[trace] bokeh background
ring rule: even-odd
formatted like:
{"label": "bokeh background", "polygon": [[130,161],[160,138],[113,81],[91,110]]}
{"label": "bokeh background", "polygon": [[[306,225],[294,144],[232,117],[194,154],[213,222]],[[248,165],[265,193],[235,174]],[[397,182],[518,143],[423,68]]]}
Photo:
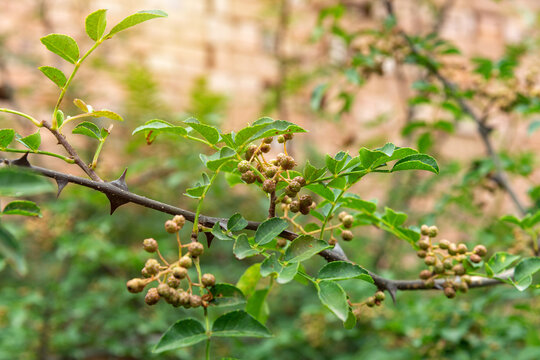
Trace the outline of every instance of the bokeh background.
{"label": "bokeh background", "polygon": [[[350,54],[341,37],[322,32],[318,19],[322,10],[340,3],[348,14],[342,26],[351,31],[380,28],[386,15],[379,1],[235,0],[0,0],[0,106],[18,109],[40,119],[49,117],[58,93],[55,87],[36,67],[49,64],[69,73],[71,66],[47,51],[38,39],[51,32],[73,35],[82,50],[92,46],[84,31],[84,16],[97,9],[107,7],[109,27],[138,9],[164,9],[170,17],[142,24],[104,43],[80,71],[63,106],[67,114],[76,110],[70,101],[78,97],[97,108],[107,108],[122,114],[127,121],[114,124],[112,135],[104,149],[98,172],[106,179],[115,179],[129,166],[128,184],[132,191],[188,209],[194,203],[182,193],[195,182],[203,168],[197,153],[208,153],[208,148],[170,138],[147,147],[142,137],[131,137],[132,129],[155,117],[173,122],[192,116],[227,130],[238,129],[264,115],[299,123],[310,131],[294,140],[292,150],[300,164],[305,158],[316,164],[324,163],[324,154],[345,150],[355,153],[361,147],[378,147],[389,141],[401,146],[421,147],[439,160],[442,171],[438,178],[425,174],[375,175],[354,189],[361,196],[410,214],[408,224],[437,223],[444,237],[473,244],[481,242],[494,249],[523,252],[521,234],[495,217],[516,211],[504,192],[498,190],[482,167],[484,151],[473,122],[432,106],[418,106],[409,100],[416,95],[410,85],[423,75],[417,68],[386,59],[380,63],[379,75],[368,77],[349,91],[355,95],[348,112],[342,112],[331,91],[316,105],[313,94],[318,85],[340,83],[338,70]],[[69,185],[57,202],[52,194],[38,197],[44,217],[29,221],[5,220],[21,244],[26,265],[16,269],[6,266],[0,274],[0,359],[158,359],[150,351],[163,331],[186,313],[163,304],[150,308],[143,306],[143,298],[126,292],[125,281],[136,275],[146,259],[139,245],[145,237],[154,237],[173,252],[174,240],[163,231],[164,215],[127,204],[109,217],[106,197]],[[215,355],[252,359],[412,359],[419,358],[486,359],[540,359],[540,306],[535,289],[521,294],[507,287],[480,289],[450,301],[436,293],[400,293],[397,304],[366,312],[354,330],[347,330],[320,306],[314,290],[297,283],[273,288],[268,304],[270,315],[268,325],[277,336],[269,340],[217,341]],[[413,35],[435,31],[458,47],[463,54],[445,59],[444,70],[459,84],[471,84],[472,57],[500,59],[511,46],[527,47],[515,77],[540,70],[538,59],[540,1],[395,0],[400,25]],[[534,209],[540,201],[538,160],[540,131],[530,132],[531,116],[495,113],[489,119],[496,145],[503,153],[506,168],[521,200]],[[366,229],[352,243],[343,245],[352,259],[389,277],[416,277],[420,265],[408,245],[378,231]],[[204,214],[227,217],[239,211],[261,220],[265,215],[265,198],[243,185],[230,188],[222,178],[205,203]],[[251,262],[235,260],[229,244],[215,241],[204,265],[221,280],[234,283]],[[443,119],[451,124],[451,131],[433,130],[428,137],[402,131],[413,119]],[[34,131],[30,125],[3,113],[0,124],[27,135]],[[81,172],[57,160],[34,157],[31,162],[82,176]],[[198,357],[202,349],[196,347],[158,356],[165,359]],[[84,157],[92,155],[92,143],[77,136],[70,136]],[[370,295],[374,289],[354,283],[347,288],[358,297]],[[55,148],[55,141],[43,133],[45,147]],[[309,265],[314,272],[323,262],[317,258]],[[500,84],[483,84],[491,90]]]}

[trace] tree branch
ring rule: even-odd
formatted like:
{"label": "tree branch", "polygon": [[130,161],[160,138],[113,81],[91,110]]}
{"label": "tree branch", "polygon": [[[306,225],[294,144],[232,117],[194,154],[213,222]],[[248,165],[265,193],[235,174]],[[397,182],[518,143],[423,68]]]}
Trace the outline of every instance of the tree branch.
{"label": "tree branch", "polygon": [[55,136],[58,141],[58,143],[64,147],[70,156],[81,169],[92,179],[99,182],[103,182],[103,180],[79,157],[76,151],[67,140],[64,135],[63,135],[57,130],[52,128],[51,124],[46,121],[42,121],[42,125],[46,128]]}
{"label": "tree branch", "polygon": [[[26,162],[21,162],[5,160],[1,160],[4,164],[28,168],[37,173],[46,177],[56,180],[58,184],[64,184],[71,183],[86,187],[100,192],[104,194],[109,198],[119,199],[123,203],[133,203],[148,208],[172,215],[183,215],[188,221],[193,222],[195,219],[195,213],[187,210],[164,203],[133,193],[120,187],[114,182],[108,182],[96,181],[40,167],[33,166]],[[422,280],[393,280],[382,277],[373,272],[368,271],[369,275],[373,278],[375,285],[381,290],[387,290],[395,301],[395,295],[398,290],[426,290],[431,288],[427,287]],[[319,255],[329,262],[334,261],[343,261],[352,262],[347,257],[338,243],[333,249],[320,251]],[[198,220],[200,225],[211,228],[218,222],[222,228],[226,229],[228,218],[213,217],[200,214]],[[503,284],[501,280],[479,277],[473,277],[473,281],[469,287],[482,287]],[[284,230],[279,236],[291,241],[300,235],[288,230]],[[260,226],[261,222],[249,221],[246,229],[255,231]],[[434,289],[442,290],[442,284],[445,280],[436,280]],[[514,272],[508,274],[508,278],[512,276]]]}

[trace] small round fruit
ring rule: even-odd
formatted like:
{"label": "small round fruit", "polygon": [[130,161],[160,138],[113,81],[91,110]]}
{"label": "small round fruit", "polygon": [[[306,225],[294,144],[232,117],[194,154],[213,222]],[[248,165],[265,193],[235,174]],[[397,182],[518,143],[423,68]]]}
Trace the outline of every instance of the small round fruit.
{"label": "small round fruit", "polygon": [[431,277],[432,276],[432,272],[428,270],[422,270],[419,275],[420,279],[421,279],[425,280]]}
{"label": "small round fruit", "polygon": [[469,287],[467,283],[462,281],[461,281],[458,287],[458,290],[464,293],[466,293],[468,291]]}
{"label": "small round fruit", "polygon": [[452,243],[451,242],[448,248],[448,253],[451,255],[456,255],[457,253],[457,248],[456,244]]}
{"label": "small round fruit", "polygon": [[182,215],[175,215],[172,220],[172,221],[176,223],[176,225],[180,228],[178,229],[182,229],[185,224],[186,220],[184,216]]}
{"label": "small round fruit", "polygon": [[279,135],[277,138],[278,143],[282,144],[283,143],[286,141],[285,137],[283,135]]}
{"label": "small round fruit", "polygon": [[188,246],[188,250],[192,257],[197,257],[203,254],[204,252],[204,247],[201,243],[197,242],[191,242]]}
{"label": "small round fruit", "polygon": [[153,305],[157,304],[160,299],[160,296],[157,289],[155,288],[150,288],[145,296],[145,303],[149,305]]}
{"label": "small round fruit", "polygon": [[201,279],[202,283],[205,287],[210,287],[215,285],[216,280],[214,275],[209,273],[205,274],[204,274]]}
{"label": "small round fruit", "polygon": [[167,285],[174,289],[177,289],[180,285],[180,279],[175,277],[175,276],[172,275],[167,278]]}
{"label": "small round fruit", "polygon": [[289,206],[289,208],[291,212],[296,213],[300,210],[300,204],[298,200],[293,200]]}
{"label": "small round fruit", "polygon": [[425,224],[421,226],[421,234],[425,236],[427,236],[429,233],[429,227]]}
{"label": "small round fruit", "polygon": [[297,193],[301,190],[301,186],[300,183],[294,180],[292,180],[288,185],[287,187],[291,190],[290,191]]}
{"label": "small round fruit", "polygon": [[290,156],[287,156],[284,160],[280,162],[280,166],[285,170],[289,170],[293,169],[296,165],[296,161]]}
{"label": "small round fruit", "polygon": [[430,246],[429,241],[425,240],[427,239],[423,239],[418,242],[419,249],[425,250],[429,249]]}
{"label": "small round fruit", "polygon": [[372,296],[370,297],[366,300],[366,305],[369,307],[373,307],[375,304],[376,299]]}
{"label": "small round fruit", "polygon": [[434,265],[436,262],[436,258],[433,256],[427,256],[424,260],[425,264],[429,266],[432,265]]}
{"label": "small round fruit", "polygon": [[328,244],[332,246],[335,246],[336,245],[338,241],[335,237],[331,237],[328,241]]}
{"label": "small round fruit", "polygon": [[432,237],[436,237],[438,234],[438,228],[435,226],[430,226],[428,230],[428,236],[434,238]]}
{"label": "small round fruit", "polygon": [[476,245],[473,250],[475,254],[476,254],[481,257],[485,256],[487,254],[487,250],[485,246],[483,245]]}
{"label": "small round fruit", "polygon": [[175,233],[179,231],[179,227],[178,226],[175,222],[171,220],[167,220],[165,223],[165,230],[169,233]]}
{"label": "small round fruit", "polygon": [[307,206],[300,206],[300,210],[299,208],[300,213],[304,215],[308,215],[310,212],[311,208],[309,206],[305,207]]}
{"label": "small round fruit", "polygon": [[417,256],[420,258],[425,258],[427,256],[427,252],[424,250],[421,250],[417,251]]}
{"label": "small round fruit", "polygon": [[445,250],[449,248],[450,244],[450,242],[448,240],[444,239],[440,241],[439,246],[441,249]]}
{"label": "small round fruit", "polygon": [[285,247],[287,244],[287,240],[283,238],[278,238],[277,241],[277,246],[281,248]]}
{"label": "small round fruit", "polygon": [[456,275],[464,275],[465,273],[465,269],[463,265],[462,264],[458,264],[454,266],[453,267],[452,269]]}
{"label": "small round fruit", "polygon": [[158,244],[156,240],[152,238],[148,238],[143,240],[143,248],[146,252],[153,253],[158,250]]}
{"label": "small round fruit", "polygon": [[445,269],[443,265],[440,261],[437,261],[434,266],[434,270],[433,268],[434,273],[439,274],[440,274],[444,273]]}
{"label": "small round fruit", "polygon": [[257,146],[253,145],[250,145],[247,149],[245,153],[245,159],[247,160],[251,160],[251,159],[255,153],[257,149]]}
{"label": "small round fruit", "polygon": [[179,302],[181,305],[185,305],[190,303],[190,296],[188,292],[182,291],[183,292],[179,292]]}
{"label": "small round fruit", "polygon": [[275,175],[279,170],[279,168],[275,166],[268,166],[265,171],[265,175],[267,178],[271,178],[275,176]]}
{"label": "small round fruit", "polygon": [[271,145],[269,144],[263,144],[262,146],[261,144],[260,151],[263,153],[268,153],[271,149]]}
{"label": "small round fruit", "polygon": [[306,182],[305,178],[301,176],[298,176],[294,178],[293,177],[293,181],[295,181],[299,183],[302,187],[306,185]]}
{"label": "small round fruit", "polygon": [[179,266],[187,269],[191,267],[193,263],[192,259],[189,256],[185,255],[180,258],[179,263],[178,261]]}
{"label": "small round fruit", "polygon": [[202,300],[200,296],[196,295],[191,295],[189,299],[189,303],[191,307],[195,308],[201,306],[202,304]]}
{"label": "small round fruit", "polygon": [[447,287],[444,289],[444,293],[446,297],[450,299],[450,298],[454,298],[456,296],[456,292],[453,287]]}
{"label": "small round fruit", "polygon": [[343,218],[348,215],[350,215],[345,211],[341,211],[338,216],[338,219],[342,222],[343,222]]}
{"label": "small round fruit", "polygon": [[136,278],[129,280],[126,284],[128,291],[132,293],[137,293],[141,292],[144,288],[146,284],[145,283],[142,279]]}
{"label": "small round fruit", "polygon": [[379,301],[384,301],[385,299],[385,295],[383,291],[377,291],[374,295],[375,299]]}
{"label": "small round fruit", "polygon": [[343,230],[341,234],[342,239],[346,241],[351,241],[353,238],[354,237],[352,232],[348,230]]}
{"label": "small round fruit", "polygon": [[271,144],[273,140],[273,138],[271,137],[267,137],[263,139],[263,143],[267,144]]}
{"label": "small round fruit", "polygon": [[459,245],[458,243],[457,249],[457,253],[459,254],[463,254],[467,253],[468,249],[466,245],[464,243],[460,243]]}
{"label": "small round fruit", "polygon": [[176,266],[175,268],[174,266],[172,273],[175,278],[179,279],[183,279],[187,276],[188,272],[186,268],[181,266]]}
{"label": "small round fruit", "polygon": [[344,215],[342,222],[344,227],[347,228],[351,228],[353,224],[354,220],[354,217],[351,215],[346,215],[345,217]]}
{"label": "small round fruit", "polygon": [[241,179],[248,184],[251,184],[255,182],[257,177],[253,171],[250,170],[242,174]]}
{"label": "small round fruit", "polygon": [[267,193],[271,193],[275,191],[276,189],[276,183],[275,181],[271,179],[268,179],[264,181],[262,187],[263,191]]}
{"label": "small round fruit", "polygon": [[239,162],[237,166],[238,171],[243,174],[250,170],[251,168],[250,164],[247,160],[243,160]]}
{"label": "small round fruit", "polygon": [[283,135],[286,140],[292,140],[293,138],[293,134],[291,133],[287,133],[283,134]]}
{"label": "small round fruit", "polygon": [[471,257],[470,258],[471,262],[475,263],[479,263],[483,260],[482,259],[478,254],[473,254],[469,256]]}
{"label": "small round fruit", "polygon": [[169,297],[171,292],[171,288],[166,284],[164,283],[162,283],[158,285],[157,290],[158,294],[163,297],[165,298]]}
{"label": "small round fruit", "polygon": [[430,289],[434,287],[435,285],[435,280],[433,278],[429,278],[425,280],[424,281],[424,286],[428,289]]}
{"label": "small round fruit", "polygon": [[157,260],[153,259],[148,259],[145,264],[144,268],[145,268],[148,274],[153,275],[157,274],[159,271],[160,266]]}
{"label": "small round fruit", "polygon": [[311,196],[309,195],[303,195],[299,197],[300,205],[300,206],[305,207],[310,207],[313,201]]}

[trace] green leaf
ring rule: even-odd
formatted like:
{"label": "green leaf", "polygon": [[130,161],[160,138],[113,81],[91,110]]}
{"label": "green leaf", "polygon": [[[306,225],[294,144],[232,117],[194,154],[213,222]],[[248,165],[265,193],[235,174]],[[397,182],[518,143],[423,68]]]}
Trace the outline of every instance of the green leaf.
{"label": "green leaf", "polygon": [[321,168],[317,168],[311,165],[309,161],[309,159],[306,163],[303,174],[305,179],[308,183],[312,182],[318,179],[323,176],[326,172],[326,168],[325,167]]}
{"label": "green leaf", "polygon": [[317,111],[321,109],[322,103],[324,96],[328,87],[328,84],[323,83],[323,84],[318,85],[313,91],[311,95],[310,104],[311,109],[315,111]]}
{"label": "green leaf", "polygon": [[69,62],[73,64],[79,59],[79,50],[78,46],[76,42],[72,37],[62,34],[50,34],[40,38],[41,42],[45,45],[48,50],[56,54],[64,59]]}
{"label": "green leaf", "polygon": [[528,135],[532,135],[533,133],[539,129],[540,129],[540,120],[533,120],[529,125],[527,129],[527,133]]}
{"label": "green leaf", "polygon": [[106,25],[106,9],[101,9],[92,13],[86,17],[85,22],[85,30],[88,35],[92,40],[97,41],[102,37],[105,31]]}
{"label": "green leaf", "polygon": [[248,225],[248,221],[243,218],[241,214],[237,213],[230,217],[227,223],[227,227],[228,231],[239,231],[243,229]]}
{"label": "green leaf", "polygon": [[234,240],[233,238],[224,233],[220,225],[217,221],[211,231],[212,234],[218,239],[224,241],[230,241]]}
{"label": "green leaf", "polygon": [[112,111],[104,109],[101,110],[96,111],[88,112],[88,116],[95,117],[93,118],[103,117],[108,118],[112,120],[119,121],[124,121],[122,117],[118,114]]}
{"label": "green leaf", "polygon": [[225,337],[271,337],[272,335],[266,327],[246,312],[241,310],[230,312],[223,315],[216,319],[212,328],[212,336]]}
{"label": "green leaf", "polygon": [[26,169],[10,167],[0,167],[0,196],[23,196],[34,195],[54,191],[54,188],[51,183],[44,178]]}
{"label": "green leaf", "polygon": [[27,272],[27,265],[18,240],[6,229],[0,225],[0,255],[2,255],[19,275],[23,275],[24,276]]}
{"label": "green leaf", "polygon": [[406,214],[402,212],[397,212],[387,207],[385,207],[385,214],[382,218],[389,223],[390,223],[390,225],[394,227],[402,225],[407,219],[408,218],[407,214]]}
{"label": "green leaf", "polygon": [[124,19],[110,30],[110,32],[104,37],[109,38],[115,34],[128,28],[151,19],[163,17],[167,17],[167,13],[160,10],[147,10],[143,11],[140,11],[134,14],[129,16]]}
{"label": "green leaf", "polygon": [[236,240],[233,248],[233,252],[236,258],[240,260],[244,259],[244,258],[253,256],[258,254],[258,251],[252,248],[249,242],[246,234],[240,234]]}
{"label": "green leaf", "polygon": [[334,281],[339,280],[352,279],[357,278],[368,282],[373,283],[373,280],[366,270],[362,268],[358,265],[354,264],[344,261],[335,261],[328,263],[322,267],[317,276],[318,279],[325,280],[330,280]]}
{"label": "green leaf", "polygon": [[37,151],[38,150],[41,143],[41,138],[39,130],[37,132],[28,136],[21,138],[20,136],[16,139],[26,147],[33,151]]}
{"label": "green leaf", "polygon": [[338,318],[344,322],[347,320],[349,311],[349,306],[347,302],[346,294],[342,287],[336,283],[332,281],[321,281],[318,285],[318,295],[321,302],[335,314]]}
{"label": "green leaf", "polygon": [[321,240],[317,240],[313,237],[308,235],[301,235],[292,241],[292,242],[287,249],[284,256],[284,260],[288,262],[301,262],[307,260],[321,251],[331,247],[325,242]]}
{"label": "green leaf", "polygon": [[260,270],[261,276],[266,277],[272,274],[276,274],[276,276],[280,273],[283,267],[278,260],[275,254],[273,252],[273,254],[264,260],[261,264]]}
{"label": "green leaf", "polygon": [[357,210],[371,214],[375,212],[377,207],[375,203],[368,201],[352,197],[344,197],[341,201],[343,207],[344,207]]}
{"label": "green leaf", "polygon": [[515,269],[514,276],[514,285],[518,290],[523,291],[531,285],[532,281],[532,277],[536,272],[540,271],[540,257],[531,257],[521,260],[517,265]]}
{"label": "green leaf", "polygon": [[203,326],[199,321],[190,318],[188,319],[180,320],[173,324],[163,335],[152,351],[155,353],[159,353],[170,350],[176,349],[193,345],[207,339],[207,335]]}
{"label": "green leaf", "polygon": [[211,170],[215,171],[221,166],[232,159],[236,156],[236,151],[231,148],[227,146],[223,146],[219,151],[208,157],[203,161],[207,167]]}
{"label": "green leaf", "polygon": [[74,134],[79,134],[83,135],[100,140],[101,140],[101,132],[99,127],[93,123],[89,122],[82,122],[75,127],[72,132]]}
{"label": "green leaf", "polygon": [[264,221],[258,228],[255,234],[255,242],[260,245],[266,244],[270,242],[274,239],[283,231],[288,228],[288,223],[286,220],[279,218],[271,218]]}
{"label": "green leaf", "polygon": [[291,263],[286,265],[282,267],[281,271],[279,273],[276,281],[280,284],[284,284],[289,282],[293,280],[297,273],[300,264],[301,263],[297,262],[295,263]]}
{"label": "green leaf", "polygon": [[347,319],[344,323],[344,328],[349,330],[355,327],[356,323],[356,317],[353,313],[352,311],[349,311]]}
{"label": "green leaf", "polygon": [[254,292],[257,285],[261,277],[260,271],[261,263],[256,263],[247,268],[243,274],[239,279],[236,285],[237,288],[241,290],[246,297],[250,297]]}
{"label": "green leaf", "polygon": [[82,100],[77,98],[73,100],[74,105],[84,112],[86,113],[90,112],[89,106]]}
{"label": "green leaf", "polygon": [[424,154],[413,154],[415,155],[410,155],[396,162],[391,170],[392,172],[406,170],[424,170],[439,174],[439,168],[435,159],[428,155]]}
{"label": "green leaf", "polygon": [[182,136],[188,135],[186,129],[180,126],[176,126],[165,121],[158,119],[153,119],[148,121],[143,125],[136,128],[132,133],[132,136],[140,132],[144,132],[146,136],[150,136],[150,132],[154,138],[161,133],[165,133]]}
{"label": "green leaf", "polygon": [[213,285],[210,291],[214,298],[209,303],[216,306],[233,306],[245,303],[246,301],[245,297],[241,290],[231,284],[221,283]]}
{"label": "green leaf", "polygon": [[236,145],[240,145],[246,142],[251,142],[262,138],[275,136],[287,133],[302,133],[307,131],[299,126],[293,123],[281,120],[275,120],[268,118],[261,118],[255,122],[252,126],[239,131],[235,138]]}
{"label": "green leaf", "polygon": [[324,184],[318,183],[313,183],[315,184],[310,184],[305,186],[305,188],[311,191],[325,199],[331,202],[333,202],[335,198],[334,194],[331,189],[330,189],[326,186]]}
{"label": "green leaf", "polygon": [[523,228],[523,226],[522,221],[517,218],[516,216],[512,215],[505,215],[500,218],[499,221],[510,223],[517,225],[522,228]]}
{"label": "green leaf", "polygon": [[14,215],[33,216],[42,217],[40,209],[35,203],[31,201],[21,200],[17,200],[9,203],[5,206],[2,212],[3,215]]}
{"label": "green leaf", "polygon": [[65,118],[62,110],[58,110],[57,109],[55,119],[56,117],[57,126],[62,126],[63,123]]}
{"label": "green leaf", "polygon": [[496,276],[503,272],[503,271],[511,266],[516,260],[520,258],[519,256],[506,253],[507,252],[498,252],[493,254],[489,261],[485,264],[486,272],[490,277]]}
{"label": "green leaf", "polygon": [[0,132],[0,148],[6,148],[12,142],[15,137],[15,131],[12,129],[1,129]]}
{"label": "green leaf", "polygon": [[209,143],[214,144],[218,142],[220,138],[219,131],[215,127],[205,124],[200,123],[199,121],[193,118],[188,119],[183,122],[187,124],[206,139]]}
{"label": "green leaf", "polygon": [[266,299],[269,292],[269,287],[264,289],[260,289],[255,291],[252,296],[248,299],[246,306],[246,312],[247,312],[260,322],[264,324],[268,318],[269,312],[268,306],[266,302]]}
{"label": "green leaf", "polygon": [[60,88],[64,87],[67,81],[67,79],[65,75],[64,75],[62,71],[54,67],[48,66],[42,66],[38,68],[45,76],[46,76],[52,81]]}

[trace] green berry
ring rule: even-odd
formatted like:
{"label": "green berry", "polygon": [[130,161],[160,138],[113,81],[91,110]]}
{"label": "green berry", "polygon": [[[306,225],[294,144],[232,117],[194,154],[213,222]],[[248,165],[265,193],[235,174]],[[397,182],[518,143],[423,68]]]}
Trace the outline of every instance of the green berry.
{"label": "green berry", "polygon": [[192,266],[192,260],[189,256],[185,255],[180,258],[180,259],[178,263],[180,267],[182,267],[188,269]]}
{"label": "green berry", "polygon": [[289,208],[291,212],[296,213],[300,210],[300,204],[298,200],[293,200],[289,206]]}
{"label": "green berry", "polygon": [[445,269],[443,265],[440,261],[437,261],[434,266],[434,270],[433,268],[434,273],[439,274],[445,273],[444,272]]}
{"label": "green berry", "polygon": [[377,291],[374,295],[375,299],[379,301],[384,301],[385,299],[385,295],[383,291]]}
{"label": "green berry", "polygon": [[260,151],[263,153],[268,153],[271,149],[271,145],[267,144],[263,144],[262,146],[261,144]]}
{"label": "green berry", "polygon": [[475,254],[476,254],[481,257],[485,256],[487,254],[487,250],[485,246],[483,245],[476,245],[473,250]]}
{"label": "green berry", "polygon": [[428,289],[430,289],[434,287],[435,285],[435,280],[433,278],[429,278],[425,280],[424,281],[424,286]]}
{"label": "green berry", "polygon": [[427,236],[429,233],[429,227],[425,224],[421,226],[421,234],[425,236]]}
{"label": "green berry", "polygon": [[351,215],[347,215],[343,217],[342,223],[345,228],[351,228],[353,224],[354,220],[354,217]]}
{"label": "green berry", "polygon": [[462,281],[461,281],[458,287],[459,291],[464,292],[462,293],[466,293],[468,291],[469,287],[467,283]]}
{"label": "green berry", "polygon": [[348,230],[343,230],[341,234],[342,239],[346,241],[351,241],[353,238],[354,237],[352,232]]}
{"label": "green berry", "polygon": [[177,289],[180,285],[181,282],[180,279],[175,277],[175,276],[172,275],[167,278],[167,285],[168,285],[172,288]]}
{"label": "green berry", "polygon": [[419,249],[425,250],[429,249],[430,245],[429,241],[425,240],[427,239],[423,239],[418,242]]}
{"label": "green berry", "polygon": [[148,274],[153,275],[157,274],[159,271],[160,266],[157,260],[153,259],[148,259],[145,264],[144,268],[145,268]]}
{"label": "green berry", "polygon": [[237,166],[238,171],[243,174],[250,170],[251,168],[251,167],[250,163],[246,160],[243,160],[239,162]]}
{"label": "green berry", "polygon": [[298,193],[301,189],[301,187],[300,183],[294,180],[292,180],[288,185],[287,187],[293,192],[294,192]]}
{"label": "green berry", "polygon": [[273,138],[271,137],[267,137],[263,139],[263,143],[267,144],[271,144],[273,140]]}
{"label": "green berry", "polygon": [[444,268],[448,270],[452,268],[453,266],[453,261],[450,259],[445,259],[443,263]]}
{"label": "green berry", "polygon": [[432,276],[432,272],[428,270],[422,270],[419,275],[420,279],[421,279],[425,280],[431,277]]}
{"label": "green berry", "polygon": [[342,222],[343,222],[343,218],[348,215],[350,215],[345,211],[341,211],[338,216],[338,219]]}
{"label": "green berry", "polygon": [[163,297],[166,298],[170,296],[171,292],[171,289],[168,284],[162,283],[158,285],[157,290],[158,294]]}
{"label": "green berry", "polygon": [[460,243],[459,245],[458,243],[457,249],[457,253],[459,254],[463,254],[467,253],[468,249],[466,245],[464,243]]}
{"label": "green berry", "polygon": [[427,256],[427,252],[424,250],[421,250],[417,251],[417,256],[420,258],[425,258]]}
{"label": "green berry", "polygon": [[169,233],[175,233],[179,231],[179,227],[178,226],[175,222],[171,220],[167,220],[165,223],[165,230]]}
{"label": "green berry", "polygon": [[143,241],[143,249],[147,252],[152,253],[156,252],[158,248],[158,244],[156,240],[152,238],[148,238],[144,240]]}
{"label": "green berry", "polygon": [[430,226],[428,230],[428,236],[432,238],[437,236],[438,234],[438,228],[435,226]]}
{"label": "green berry", "polygon": [[268,179],[264,181],[262,187],[263,191],[267,193],[271,193],[275,191],[276,189],[276,183],[275,181],[271,179]]}
{"label": "green berry", "polygon": [[277,246],[281,248],[285,247],[287,244],[287,240],[283,238],[278,238],[277,241]]}
{"label": "green berry", "polygon": [[278,143],[282,144],[283,143],[286,141],[285,137],[283,135],[279,135],[277,138]]}
{"label": "green berry", "polygon": [[453,267],[452,269],[456,275],[464,275],[465,273],[465,269],[463,265],[462,264],[458,264],[454,266]]}
{"label": "green berry", "polygon": [[445,250],[449,248],[450,244],[450,242],[448,240],[444,239],[440,241],[439,246],[441,249]]}
{"label": "green berry", "polygon": [[425,264],[429,266],[430,266],[435,264],[437,259],[433,256],[426,256],[426,258],[424,260]]}
{"label": "green berry", "polygon": [[250,170],[242,174],[241,179],[248,184],[251,184],[255,182],[257,177],[253,171]]}
{"label": "green berry", "polygon": [[157,304],[160,299],[160,296],[157,289],[155,288],[150,288],[145,296],[145,303],[149,305],[153,305]]}
{"label": "green berry", "polygon": [[453,256],[457,254],[457,247],[454,243],[450,243],[449,247],[448,248],[448,253]]}
{"label": "green berry", "polygon": [[279,170],[280,169],[276,166],[268,166],[265,171],[265,175],[267,178],[271,178],[275,176],[275,175]]}
{"label": "green berry", "polygon": [[366,305],[369,307],[373,307],[375,304],[376,299],[372,296],[370,297],[366,300]]}
{"label": "green berry", "polygon": [[[175,278],[179,279],[183,279],[187,276],[188,272],[186,268],[181,266],[177,266],[173,268],[172,273]],[[190,260],[192,259],[187,258]]]}
{"label": "green berry", "polygon": [[147,269],[145,268],[144,267],[141,271],[141,275],[145,278],[148,278],[152,276],[153,275],[149,274]]}

